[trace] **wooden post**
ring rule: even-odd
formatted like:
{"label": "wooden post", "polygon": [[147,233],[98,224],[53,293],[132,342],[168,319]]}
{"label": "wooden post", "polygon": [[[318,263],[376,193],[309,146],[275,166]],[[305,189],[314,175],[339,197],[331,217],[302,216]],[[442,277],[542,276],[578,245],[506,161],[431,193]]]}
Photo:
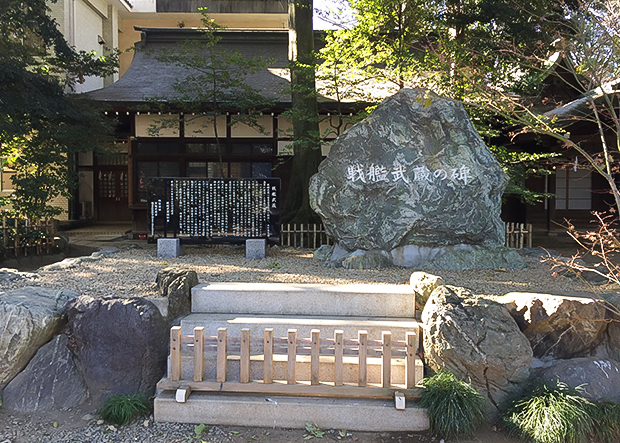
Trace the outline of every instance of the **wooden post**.
{"label": "wooden post", "polygon": [[6,222],[6,218],[3,218],[2,222],[3,230],[3,243],[4,249],[6,249],[7,241],[7,231]]}
{"label": "wooden post", "polygon": [[317,226],[315,222],[313,225],[314,236],[313,234],[313,249],[317,249]]}
{"label": "wooden post", "polygon": [[304,232],[303,223],[301,223],[300,226],[300,247],[303,248],[304,246]]}
{"label": "wooden post", "polygon": [[170,362],[171,366],[170,375],[170,381],[179,381],[181,378],[181,326],[173,326],[170,331]]}
{"label": "wooden post", "polygon": [[335,366],[335,378],[334,382],[335,386],[343,386],[343,330],[335,330],[334,335],[334,344]]}
{"label": "wooden post", "polygon": [[198,382],[203,381],[204,365],[204,327],[195,327],[194,330],[194,381]]}
{"label": "wooden post", "polygon": [[287,384],[296,384],[296,358],[297,336],[297,329],[288,329],[288,339],[287,352],[288,356],[287,369]]}
{"label": "wooden post", "polygon": [[246,328],[241,329],[240,347],[240,383],[248,383],[250,380],[250,329]]}
{"label": "wooden post", "polygon": [[382,331],[382,343],[383,341],[382,349],[383,353],[382,360],[382,387],[387,388],[391,387],[391,332],[387,331]]}
{"label": "wooden post", "polygon": [[414,387],[416,382],[415,377],[415,360],[416,352],[417,336],[415,332],[406,332],[406,388],[409,389]]}
{"label": "wooden post", "polygon": [[528,241],[527,242],[528,248],[532,248],[532,241],[533,233],[532,224],[527,224],[528,237]]}
{"label": "wooden post", "polygon": [[358,385],[363,387],[367,386],[367,330],[359,330],[358,333],[359,350],[358,371]]}
{"label": "wooden post", "polygon": [[319,370],[320,342],[320,331],[317,329],[312,329],[311,332],[311,385],[319,385]]}
{"label": "wooden post", "polygon": [[217,333],[217,349],[216,378],[217,382],[225,382],[227,373],[227,328],[218,328]]}
{"label": "wooden post", "polygon": [[269,328],[264,330],[264,360],[263,377],[264,383],[273,383],[273,328]]}
{"label": "wooden post", "polygon": [[16,217],[15,219],[15,237],[14,241],[15,257],[17,258],[19,255],[20,238],[19,233],[18,219]]}

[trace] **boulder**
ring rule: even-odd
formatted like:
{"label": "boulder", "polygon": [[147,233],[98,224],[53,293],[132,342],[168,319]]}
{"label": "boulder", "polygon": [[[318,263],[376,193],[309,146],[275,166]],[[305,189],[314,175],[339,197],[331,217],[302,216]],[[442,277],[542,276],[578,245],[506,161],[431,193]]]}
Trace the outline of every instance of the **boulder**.
{"label": "boulder", "polygon": [[47,289],[39,287],[26,287],[19,289],[0,293],[0,387],[4,386],[20,372],[41,346],[52,338],[64,324],[65,305],[68,300],[78,297],[77,293],[64,290]]}
{"label": "boulder", "polygon": [[438,287],[444,285],[442,277],[419,271],[411,273],[410,280],[410,285],[415,294],[416,305],[422,308],[424,307],[431,293]]}
{"label": "boulder", "polygon": [[104,396],[122,394],[131,394],[139,392],[153,393],[156,384],[165,372],[169,338],[168,323],[154,304],[142,298],[95,298],[88,296],[81,296],[67,303],[68,328],[74,359],[80,373],[83,377],[90,395],[96,403]]}
{"label": "boulder", "polygon": [[342,262],[342,267],[348,269],[383,269],[393,264],[392,263],[388,255],[385,251],[368,251],[356,250],[345,258]]}
{"label": "boulder", "polygon": [[37,412],[55,409],[72,408],[81,404],[87,397],[87,391],[73,361],[71,352],[68,347],[68,339],[64,334],[58,334],[51,341],[40,348],[24,370],[13,379],[6,387],[3,393],[3,406],[11,410],[19,412]]}
{"label": "boulder", "polygon": [[385,100],[365,119],[348,130],[334,141],[330,153],[310,182],[311,207],[321,216],[329,236],[348,252],[377,250],[390,251],[407,245],[432,248],[453,248],[461,245],[494,248],[504,244],[504,224],[500,218],[501,197],[508,178],[478,134],[461,104],[422,90],[404,89]]}
{"label": "boulder", "polygon": [[564,359],[588,355],[602,340],[607,324],[605,320],[606,316],[606,309],[603,302],[589,297],[579,297],[545,294],[513,292],[498,298],[498,302],[506,306],[529,341],[535,357],[544,359],[549,358]]}
{"label": "boulder", "polygon": [[488,398],[487,416],[493,417],[506,399],[519,385],[527,380],[532,359],[532,351],[526,338],[521,332],[505,306],[494,301],[473,294],[467,289],[447,285],[436,288],[428,300],[422,314],[422,319],[424,330],[424,354],[427,365],[434,370],[444,368],[454,373],[457,378],[468,381]]}
{"label": "boulder", "polygon": [[616,402],[620,402],[620,362],[610,359],[606,359],[594,357],[587,357],[583,358],[578,358],[559,360],[553,360],[550,364],[537,371],[538,375],[544,380],[550,383],[554,383],[558,379],[572,388],[581,387],[585,396],[592,401],[596,401],[607,400]]}
{"label": "boulder", "polygon": [[333,245],[321,245],[313,254],[313,259],[318,260],[324,262],[330,258],[332,254],[333,249]]}
{"label": "boulder", "polygon": [[431,260],[422,263],[416,267],[425,270],[460,270],[483,269],[496,269],[500,268],[513,269],[521,269],[527,267],[521,256],[513,249],[504,247],[500,247],[493,249],[479,249],[468,251],[451,251]]}
{"label": "boulder", "polygon": [[615,293],[613,294],[601,294],[606,311],[606,315],[608,323],[603,344],[610,358],[620,362],[620,294]]}
{"label": "boulder", "polygon": [[169,267],[157,272],[156,282],[160,295],[168,299],[168,308],[167,315],[168,319],[173,320],[180,316],[189,314],[191,307],[191,288],[199,284],[197,275],[195,271],[189,271],[178,268]]}

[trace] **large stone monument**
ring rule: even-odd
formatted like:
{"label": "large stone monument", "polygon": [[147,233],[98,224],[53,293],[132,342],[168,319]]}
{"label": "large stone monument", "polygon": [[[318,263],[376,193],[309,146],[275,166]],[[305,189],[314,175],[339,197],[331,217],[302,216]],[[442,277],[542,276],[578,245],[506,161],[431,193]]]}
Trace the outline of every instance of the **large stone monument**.
{"label": "large stone monument", "polygon": [[500,218],[501,196],[509,179],[478,134],[461,104],[422,90],[404,89],[383,101],[370,116],[351,128],[335,140],[330,153],[310,182],[311,207],[322,217],[327,232],[337,242],[328,259],[339,263],[347,260],[354,267],[365,267],[360,257],[385,257],[388,261],[401,266],[413,267],[448,252],[498,248],[504,245],[504,225]]}

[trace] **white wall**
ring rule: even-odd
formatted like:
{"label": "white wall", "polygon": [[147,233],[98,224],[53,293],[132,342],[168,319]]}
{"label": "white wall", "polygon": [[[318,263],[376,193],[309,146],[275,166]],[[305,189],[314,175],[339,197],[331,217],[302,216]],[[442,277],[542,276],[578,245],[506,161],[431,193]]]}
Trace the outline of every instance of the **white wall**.
{"label": "white wall", "polygon": [[[76,39],[75,46],[77,50],[92,51],[102,54],[102,45],[99,44],[98,37],[103,35],[103,18],[99,8],[95,9],[90,5],[80,0],[75,0],[75,35]],[[76,83],[76,92],[85,92],[103,87],[103,79],[98,77],[86,77],[84,84]],[[106,8],[106,16],[107,14],[107,6]]]}

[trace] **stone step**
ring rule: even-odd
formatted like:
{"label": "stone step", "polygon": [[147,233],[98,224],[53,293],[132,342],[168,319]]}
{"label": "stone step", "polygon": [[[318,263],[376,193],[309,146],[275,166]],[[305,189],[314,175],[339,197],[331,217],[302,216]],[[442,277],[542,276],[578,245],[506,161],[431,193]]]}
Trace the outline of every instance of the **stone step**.
{"label": "stone step", "polygon": [[273,328],[275,338],[286,338],[288,329],[297,329],[297,338],[310,338],[312,329],[319,329],[321,338],[334,339],[334,330],[344,330],[344,339],[358,339],[358,330],[367,330],[369,340],[381,340],[383,331],[391,331],[393,341],[405,341],[406,332],[418,332],[420,323],[411,318],[383,317],[357,317],[302,315],[297,316],[283,315],[210,314],[200,313],[193,313],[183,318],[180,323],[183,335],[193,335],[194,327],[205,327],[205,336],[216,336],[218,328],[226,328],[228,337],[240,337],[240,331],[244,328],[249,328],[251,337],[264,337],[264,329]]}
{"label": "stone step", "polygon": [[154,417],[157,422],[202,423],[209,425],[238,426],[304,429],[307,422],[315,423],[320,429],[344,429],[361,432],[414,432],[428,430],[429,420],[426,410],[418,407],[414,402],[408,401],[405,410],[395,410],[394,400],[367,399],[288,397],[280,396],[191,393],[186,403],[175,402],[175,392],[165,390],[156,397],[154,405]]}
{"label": "stone step", "polygon": [[[334,356],[319,356],[319,381],[324,382],[333,382],[335,378],[335,369]],[[354,356],[343,356],[343,383],[358,383],[358,358]],[[367,357],[367,382],[371,384],[380,384],[382,379],[382,357]],[[302,382],[311,380],[311,364],[309,355],[296,355],[296,380]],[[391,381],[393,385],[405,385],[405,358],[391,358]],[[287,380],[287,355],[275,354],[273,362],[273,380]],[[205,353],[203,377],[204,380],[216,380],[216,374],[217,362],[215,353]],[[263,355],[251,355],[250,360],[250,379],[263,381],[263,367],[264,359]],[[240,356],[228,356],[227,367],[227,381],[240,381]],[[194,368],[193,355],[182,354],[181,380],[193,380]],[[422,380],[424,368],[421,360],[416,358],[415,381]]]}
{"label": "stone step", "polygon": [[415,318],[415,294],[409,285],[371,284],[338,285],[328,284],[248,283],[206,283],[192,287],[192,313],[222,313],[323,316],[337,315],[341,316],[402,317]]}

